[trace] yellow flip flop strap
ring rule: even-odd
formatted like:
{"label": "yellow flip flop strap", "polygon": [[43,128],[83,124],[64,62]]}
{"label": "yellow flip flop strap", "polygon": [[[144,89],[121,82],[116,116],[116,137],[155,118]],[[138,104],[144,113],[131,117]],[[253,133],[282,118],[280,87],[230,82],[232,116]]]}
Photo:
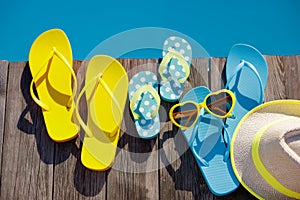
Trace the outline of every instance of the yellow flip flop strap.
{"label": "yellow flip flop strap", "polygon": [[140,97],[142,93],[149,92],[155,99],[157,103],[157,108],[152,112],[151,117],[155,117],[159,110],[160,100],[159,96],[157,92],[152,86],[148,85],[145,85],[136,90],[131,100],[130,104],[130,108],[132,112],[134,118],[136,119],[140,119],[142,117],[139,114],[134,111],[134,106],[137,102],[139,97]]}
{"label": "yellow flip flop strap", "polygon": [[269,185],[281,193],[292,198],[300,199],[300,193],[291,190],[280,183],[268,170],[264,165],[261,159],[259,154],[259,150],[260,140],[264,133],[267,129],[275,124],[285,121],[286,121],[294,118],[286,118],[278,120],[277,120],[264,127],[259,130],[254,139],[252,143],[252,155],[253,161],[258,172]]}
{"label": "yellow flip flop strap", "polygon": [[[72,106],[72,103],[75,95],[77,91],[77,79],[74,71],[71,65],[61,53],[54,47],[47,59],[45,64],[42,65],[45,66],[54,55],[55,54],[61,59],[68,68],[70,70],[72,77],[74,81],[74,85],[73,89],[72,94],[66,106],[69,110]],[[30,85],[30,93],[33,100],[43,109],[47,111],[51,110],[50,109],[50,107],[46,104],[39,100],[36,96],[33,91],[33,83],[38,81],[39,79],[38,80],[34,80],[34,78],[33,78]],[[44,76],[38,76],[43,69],[42,67],[41,70],[37,73],[37,77],[43,78],[42,77]]]}
{"label": "yellow flip flop strap", "polygon": [[182,55],[178,51],[172,50],[173,51],[169,51],[164,57],[160,64],[159,68],[159,72],[161,77],[163,81],[168,81],[168,79],[164,76],[163,72],[166,68],[168,64],[172,58],[176,58],[179,61],[183,68],[186,73],[186,76],[178,80],[180,83],[184,83],[184,81],[188,78],[190,73],[190,69],[189,65]]}
{"label": "yellow flip flop strap", "polygon": [[67,104],[67,107],[70,108],[72,107],[73,100],[77,91],[77,79],[74,71],[71,64],[70,64],[60,51],[58,51],[55,47],[53,48],[54,54],[55,54],[63,61],[70,71],[74,81],[72,94]]}
{"label": "yellow flip flop strap", "polygon": [[[76,117],[78,121],[87,135],[90,137],[93,137],[93,133],[92,132],[85,123],[82,119],[79,113],[79,102],[82,96],[86,91],[88,87],[89,87],[94,83],[96,82],[95,86],[98,86],[99,83],[103,86],[106,91],[111,97],[114,103],[117,107],[120,115],[122,114],[121,109],[119,104],[115,97],[114,97],[112,92],[108,86],[102,78],[102,73],[99,73],[99,74],[89,81],[88,82],[81,91],[77,99],[75,106],[76,107],[75,111]],[[92,110],[92,114],[95,114],[95,112],[96,111]],[[113,137],[113,136],[114,135],[110,136]],[[101,127],[100,128],[101,130]]]}

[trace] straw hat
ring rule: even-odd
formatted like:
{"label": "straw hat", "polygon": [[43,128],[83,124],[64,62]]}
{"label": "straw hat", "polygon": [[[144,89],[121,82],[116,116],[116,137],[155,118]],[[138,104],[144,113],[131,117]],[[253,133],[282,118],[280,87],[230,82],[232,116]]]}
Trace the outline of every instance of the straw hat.
{"label": "straw hat", "polygon": [[231,144],[231,160],[234,172],[238,179],[245,188],[256,197],[260,199],[300,199],[300,101],[296,100],[278,100],[276,101],[268,102],[253,109],[242,118],[234,133]]}

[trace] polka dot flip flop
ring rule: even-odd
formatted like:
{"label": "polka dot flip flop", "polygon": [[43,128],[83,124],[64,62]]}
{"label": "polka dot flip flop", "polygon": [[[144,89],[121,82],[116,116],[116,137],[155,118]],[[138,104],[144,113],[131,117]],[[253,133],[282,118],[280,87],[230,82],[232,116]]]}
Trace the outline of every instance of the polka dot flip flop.
{"label": "polka dot flip flop", "polygon": [[133,76],[133,77],[130,81],[129,88],[128,93],[129,91],[130,108],[133,115],[138,135],[144,139],[150,139],[154,137],[159,133],[160,129],[160,122],[158,112],[160,104],[160,99],[158,93],[158,85],[157,76],[153,73],[149,71],[141,71]]}
{"label": "polka dot flip flop", "polygon": [[186,40],[179,37],[172,36],[165,40],[163,48],[163,58],[160,64],[159,69],[159,73],[161,77],[161,83],[160,92],[161,98],[166,101],[173,102],[178,100],[182,94],[184,89],[185,82],[188,77],[190,73],[190,66],[192,59],[192,52],[190,44]]}

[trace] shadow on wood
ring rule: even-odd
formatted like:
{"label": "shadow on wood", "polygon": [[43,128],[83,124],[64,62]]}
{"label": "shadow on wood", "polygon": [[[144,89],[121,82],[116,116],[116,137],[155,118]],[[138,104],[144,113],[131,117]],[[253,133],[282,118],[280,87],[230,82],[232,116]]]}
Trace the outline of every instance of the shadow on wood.
{"label": "shadow on wood", "polygon": [[[180,158],[179,166],[173,166],[171,162],[170,164],[167,157],[163,150],[160,151],[160,155],[161,161],[169,175],[172,179],[176,190],[179,190],[192,192],[194,199],[199,199],[203,194],[208,193],[208,188],[206,186],[199,168],[194,166],[197,166],[196,162],[191,151],[188,146],[180,130],[179,132],[177,127],[171,131],[165,132],[159,142],[159,149],[163,149],[163,145],[166,140],[173,138],[175,145],[175,151],[180,155],[179,160]],[[166,195],[168,194],[163,194]]]}
{"label": "shadow on wood", "polygon": [[[139,138],[134,121],[132,113],[131,114],[128,98],[127,100],[124,112],[124,118],[122,128],[125,132],[121,136],[118,143],[118,147],[117,154],[119,153],[120,149],[123,149],[127,144],[128,146],[128,150],[131,154],[130,155],[132,161],[140,163],[144,162],[149,158],[146,156],[150,154],[146,154],[152,152],[156,142],[156,136],[152,139],[147,140]],[[140,153],[144,155],[142,156],[134,156],[138,154],[134,154],[136,153]]]}
{"label": "shadow on wood", "polygon": [[[203,178],[199,169],[192,154],[186,141],[180,130],[175,126],[170,123],[168,128],[162,131],[159,141],[160,159],[160,191],[160,198],[163,199],[167,198],[174,199],[184,199],[193,197],[193,199],[198,199],[208,193],[208,189],[204,182]],[[172,105],[169,103],[163,102],[164,107],[169,110]],[[175,191],[170,193],[169,189],[174,187]],[[170,121],[169,116],[166,121]],[[170,151],[172,152],[170,156]],[[200,189],[199,185],[202,187]]]}
{"label": "shadow on wood", "polygon": [[84,167],[82,163],[81,162],[81,152],[82,144],[81,142],[80,149],[79,151],[78,149],[73,147],[74,151],[73,150],[73,154],[77,159],[77,160],[74,173],[74,184],[77,191],[83,195],[88,196],[96,196],[103,188],[106,182],[106,178],[108,171],[99,172],[90,170]]}
{"label": "shadow on wood", "polygon": [[[34,134],[35,136],[38,151],[40,158],[44,163],[49,164],[54,164],[54,142],[50,138],[47,133],[41,109],[35,103],[32,99],[30,95],[30,85],[32,78],[29,67],[28,61],[23,71],[21,76],[20,87],[24,98],[27,105],[21,114],[20,114],[17,126],[19,130],[27,134]],[[62,162],[67,159],[69,155],[63,159],[59,162]]]}

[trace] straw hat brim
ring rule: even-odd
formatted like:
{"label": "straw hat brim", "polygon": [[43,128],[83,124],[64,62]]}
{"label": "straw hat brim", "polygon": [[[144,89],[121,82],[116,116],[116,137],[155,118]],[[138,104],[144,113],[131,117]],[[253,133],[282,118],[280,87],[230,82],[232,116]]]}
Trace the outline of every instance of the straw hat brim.
{"label": "straw hat brim", "polygon": [[[258,106],[246,114],[241,120],[236,128],[231,141],[230,154],[233,169],[236,176],[240,183],[254,196],[259,199],[263,199],[261,190],[262,191],[265,186],[265,188],[270,187],[263,179],[259,174],[252,160],[251,150],[252,148],[252,142],[256,134],[266,123],[270,123],[275,120],[285,115],[290,116],[300,117],[300,100],[277,100],[275,101],[271,101]],[[256,120],[256,122],[251,121],[253,117],[256,113],[261,113],[262,117],[265,115],[263,123]],[[259,188],[263,188],[258,192],[256,187],[252,186],[259,183]],[[250,131],[244,129],[248,128],[250,127]],[[296,126],[300,126],[299,124]]]}

